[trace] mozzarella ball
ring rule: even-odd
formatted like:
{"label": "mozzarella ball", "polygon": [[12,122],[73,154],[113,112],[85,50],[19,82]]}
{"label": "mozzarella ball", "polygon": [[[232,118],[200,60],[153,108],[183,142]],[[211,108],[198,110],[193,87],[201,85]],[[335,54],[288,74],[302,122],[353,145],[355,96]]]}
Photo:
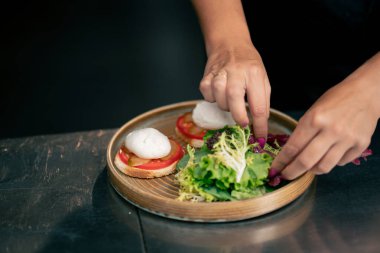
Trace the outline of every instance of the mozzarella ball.
{"label": "mozzarella ball", "polygon": [[136,130],[127,135],[125,142],[126,147],[137,156],[141,158],[148,159],[156,159],[161,158],[166,156],[170,153],[171,149],[170,141],[167,136],[163,134],[159,131],[153,128],[146,128],[142,129]]}
{"label": "mozzarella ball", "polygon": [[205,129],[212,130],[222,128],[227,125],[229,126],[237,124],[232,117],[231,113],[221,110],[216,103],[211,103],[206,101],[202,101],[197,104],[193,111],[192,116],[193,120],[197,126],[201,127]]}

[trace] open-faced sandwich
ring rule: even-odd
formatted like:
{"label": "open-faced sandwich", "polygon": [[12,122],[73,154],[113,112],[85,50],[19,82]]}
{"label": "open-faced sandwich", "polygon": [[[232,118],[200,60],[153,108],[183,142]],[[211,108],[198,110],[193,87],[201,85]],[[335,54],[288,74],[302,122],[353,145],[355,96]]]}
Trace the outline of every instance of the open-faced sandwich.
{"label": "open-faced sandwich", "polygon": [[121,147],[115,157],[115,164],[120,171],[129,176],[141,178],[152,178],[165,176],[175,172],[177,162],[183,157],[184,153],[182,146],[175,141],[170,139],[159,131],[153,128],[145,128],[143,129],[135,130],[127,135],[125,142]]}
{"label": "open-faced sandwich", "polygon": [[211,103],[204,101],[197,104],[192,112],[188,112],[180,116],[177,120],[175,130],[176,134],[183,140],[187,143],[196,148],[200,148],[203,144],[203,138],[208,130],[213,130],[220,129],[228,125],[229,126],[237,124],[233,119],[230,112],[227,112],[220,109],[216,103]]}

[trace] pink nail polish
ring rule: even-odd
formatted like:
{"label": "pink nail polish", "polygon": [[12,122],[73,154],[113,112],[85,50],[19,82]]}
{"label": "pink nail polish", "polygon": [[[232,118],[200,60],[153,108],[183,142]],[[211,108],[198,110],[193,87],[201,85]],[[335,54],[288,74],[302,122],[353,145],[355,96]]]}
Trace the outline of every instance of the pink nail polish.
{"label": "pink nail polish", "polygon": [[266,141],[266,139],[262,137],[258,138],[257,140],[261,148],[264,148]]}
{"label": "pink nail polish", "polygon": [[279,172],[274,168],[270,168],[269,171],[268,177],[271,178],[275,177],[275,176],[279,175]]}
{"label": "pink nail polish", "polygon": [[268,185],[274,187],[278,186],[281,182],[281,178],[278,176],[274,176],[276,177],[271,178],[268,183]]}

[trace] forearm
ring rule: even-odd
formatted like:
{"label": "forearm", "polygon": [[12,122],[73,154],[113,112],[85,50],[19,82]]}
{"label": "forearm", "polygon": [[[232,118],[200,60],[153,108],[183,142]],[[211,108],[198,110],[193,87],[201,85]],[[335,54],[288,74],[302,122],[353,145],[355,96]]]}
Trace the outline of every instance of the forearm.
{"label": "forearm", "polygon": [[207,54],[210,55],[215,50],[219,48],[227,48],[245,46],[252,46],[251,40],[242,5],[240,0],[192,0],[193,4],[199,18],[200,23],[204,36]]}
{"label": "forearm", "polygon": [[379,119],[380,117],[380,52],[376,54],[350,75],[345,81],[351,81],[351,80],[359,85],[364,89],[371,94],[371,106]]}

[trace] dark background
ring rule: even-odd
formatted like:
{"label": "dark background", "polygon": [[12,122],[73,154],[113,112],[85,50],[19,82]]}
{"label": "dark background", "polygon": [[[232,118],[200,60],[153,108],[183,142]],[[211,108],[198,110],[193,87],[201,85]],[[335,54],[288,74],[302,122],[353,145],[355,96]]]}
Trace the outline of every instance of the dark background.
{"label": "dark background", "polygon": [[[1,15],[2,36],[1,40],[0,115],[0,138],[118,127],[133,117],[155,107],[186,100],[202,98],[198,88],[206,59],[201,31],[190,1],[174,0],[161,1],[147,0],[94,1],[20,1],[2,4]],[[330,86],[336,84],[378,50],[380,43],[376,38],[380,22],[377,1],[336,1],[329,1],[302,1],[283,4],[276,1],[244,1],[253,39],[262,56],[268,72],[272,87],[272,107],[283,111],[292,110],[304,110]]]}

